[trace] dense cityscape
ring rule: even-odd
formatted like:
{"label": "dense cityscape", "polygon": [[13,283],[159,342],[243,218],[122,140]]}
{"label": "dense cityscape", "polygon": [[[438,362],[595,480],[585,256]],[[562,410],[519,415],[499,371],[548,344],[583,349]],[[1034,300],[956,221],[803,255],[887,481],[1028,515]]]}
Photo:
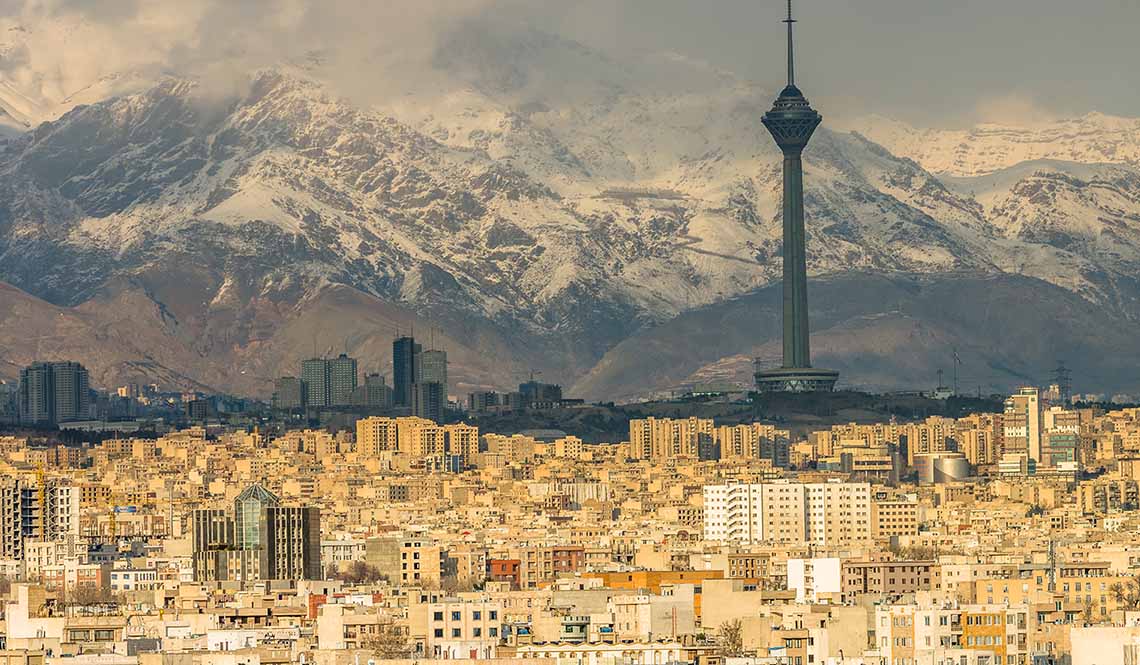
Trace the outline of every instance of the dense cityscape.
{"label": "dense cityscape", "polygon": [[[1125,654],[1140,641],[1140,553],[1131,536],[1140,518],[1140,408],[1074,407],[1066,385],[1020,388],[998,413],[840,424],[797,433],[770,422],[723,423],[699,417],[631,419],[624,440],[592,444],[561,430],[490,433],[463,421],[485,412],[576,410],[587,405],[562,398],[560,387],[529,380],[511,394],[476,393],[442,411],[447,357],[404,336],[392,342],[395,380],[369,375],[358,385],[357,361],[347,356],[304,361],[301,378],[280,378],[271,409],[224,415],[196,396],[167,424],[155,418],[144,435],[116,432],[116,426],[139,420],[85,420],[104,399],[119,399],[122,414],[144,411],[157,394],[131,385],[96,399],[79,362],[36,363],[22,371],[16,407],[28,433],[1,437],[3,484],[4,653],[29,660],[66,656],[85,662],[144,663],[154,654],[211,663],[347,662],[353,659],[483,659],[578,663],[746,662],[751,663],[1073,663],[1088,645]],[[56,443],[48,425],[82,427],[96,443]],[[678,400],[673,407],[739,399],[728,394]]]}
{"label": "dense cityscape", "polygon": [[[148,117],[139,96],[104,117],[145,117],[131,131],[100,131],[95,120],[77,129],[80,148],[70,162],[111,163],[110,194],[90,186],[93,177],[59,178],[53,195],[13,176],[14,204],[0,191],[0,232],[14,220],[78,219],[84,239],[122,223],[116,200],[130,198],[135,178],[161,183],[129,205],[159,201],[163,207],[115,231],[113,252],[69,245],[80,283],[106,266],[138,259],[147,269],[64,296],[64,282],[35,251],[0,253],[22,286],[43,278],[45,291],[71,307],[39,315],[32,299],[3,309],[34,350],[2,355],[0,380],[0,665],[377,665],[489,660],[497,665],[1136,665],[1140,663],[1140,410],[1125,391],[1136,385],[1128,365],[1097,357],[1105,390],[1059,361],[1048,381],[985,350],[991,338],[1068,353],[1084,369],[1096,346],[1059,342],[1062,323],[1077,321],[1078,338],[1134,278],[1068,262],[1074,255],[1023,255],[990,229],[977,236],[1015,256],[1019,278],[1052,264],[1089,282],[1061,275],[1075,295],[1049,291],[1049,305],[1075,303],[1028,334],[974,329],[973,354],[994,373],[987,395],[959,385],[960,356],[950,329],[925,324],[900,298],[893,310],[838,313],[808,308],[821,235],[806,224],[804,208],[830,214],[838,199],[804,188],[818,161],[839,162],[839,189],[884,221],[903,208],[910,187],[965,237],[982,205],[962,203],[946,184],[916,176],[914,159],[888,163],[887,152],[856,132],[840,141],[869,145],[863,176],[829,134],[817,152],[804,152],[823,121],[796,82],[793,4],[787,0],[785,85],[761,118],[783,164],[752,153],[746,160],[779,175],[778,243],[763,248],[739,235],[749,259],[705,249],[675,189],[608,188],[557,208],[550,225],[591,229],[565,244],[606,266],[577,283],[578,265],[540,264],[547,247],[504,217],[540,216],[563,197],[518,169],[574,168],[574,180],[594,177],[550,132],[533,131],[554,162],[518,160],[510,156],[473,180],[484,201],[441,184],[462,178],[463,169],[495,152],[489,126],[465,131],[472,146],[443,147],[453,133],[436,125],[430,139],[396,121],[353,115],[319,94],[316,107],[290,96],[312,89],[263,72],[242,101],[220,112],[204,104],[182,116],[175,102]],[[674,282],[660,266],[632,267],[629,291],[606,288],[600,275],[627,269],[604,245],[625,244],[632,254],[676,263],[670,248],[638,246],[633,233],[604,236],[595,225],[621,225],[602,198],[633,219],[640,199],[661,205],[647,224],[699,258],[743,264],[752,273],[778,259],[779,297],[765,302],[763,322],[716,306],[746,300],[756,275],[715,281],[689,264]],[[283,176],[313,193],[290,201],[281,187],[263,186],[233,208],[247,226],[217,275],[197,263],[230,241],[220,225],[194,226],[233,195],[250,172]],[[952,370],[937,369],[937,386],[900,391],[866,389],[859,371],[875,372],[886,356],[918,369],[940,352]],[[430,233],[460,236],[465,221],[482,223],[477,249],[468,237],[446,252],[466,273],[411,268],[425,254],[384,252]],[[886,251],[963,276],[978,245],[900,247],[914,236],[892,221]],[[326,117],[382,134],[374,145],[363,133],[305,130],[303,141],[252,109],[287,88],[275,102],[308,120]],[[730,331],[748,341],[748,354],[724,348],[678,384],[664,365],[681,357],[670,345],[713,346]],[[1126,186],[1067,173],[1063,178],[1111,192],[1114,215],[1098,252],[1126,255]],[[315,327],[273,337],[303,304],[334,288],[337,303],[368,303],[339,320],[335,306],[318,312]],[[466,83],[435,101],[474,119],[473,91],[525,83],[525,73]],[[0,136],[1,158],[85,115],[83,102],[27,133]],[[281,145],[356,183],[360,205],[285,158]],[[0,76],[0,128],[34,115],[32,102]],[[738,181],[716,214],[746,227],[760,224]],[[149,247],[203,241],[203,253],[167,262],[148,253],[127,251],[139,238]],[[621,401],[596,376],[642,376],[651,397]],[[434,327],[425,339],[380,295],[417,309],[408,321],[434,316],[452,328],[438,343]],[[272,158],[253,167],[226,162],[248,133]],[[232,112],[250,124],[167,140],[169,127],[203,127]],[[178,190],[226,175],[200,208],[173,201]],[[558,114],[542,103],[513,107],[497,127],[522,128],[532,115]],[[385,328],[382,359],[368,338],[339,329],[348,318]],[[1067,252],[1071,244],[1051,227],[1027,225],[1021,235]],[[659,321],[697,311],[680,339],[651,336]],[[101,322],[110,302],[127,303],[128,336]],[[521,52],[528,59],[550,47],[585,53],[556,39],[531,35]],[[174,239],[149,232],[189,209],[194,220]],[[55,178],[49,150],[26,149],[43,183]],[[322,49],[289,59],[289,67],[315,71],[331,57]],[[588,143],[582,154],[596,158],[636,121]],[[872,197],[848,185],[877,169],[882,193]],[[270,236],[272,209],[288,210],[290,236]],[[867,271],[857,251],[832,247],[831,259]],[[431,61],[440,71],[470,57],[438,50]],[[705,141],[686,166],[725,157]],[[845,221],[828,225],[842,242],[864,241]],[[548,309],[524,312],[514,304],[537,292]],[[397,174],[386,152],[421,161]],[[641,166],[613,159],[617,183]],[[810,325],[821,318],[844,319],[813,338]],[[352,257],[337,272],[306,262]],[[149,176],[138,176],[147,149],[160,166]],[[1021,187],[1039,203],[1057,185]],[[299,340],[313,333],[313,354],[295,358]],[[372,233],[373,213],[402,225]],[[315,352],[344,331],[343,352]],[[597,322],[611,335],[580,346]],[[948,151],[965,169],[966,139]],[[234,275],[264,270],[262,283],[242,282]],[[1,74],[19,49],[0,47]],[[1134,336],[1134,318],[1106,345]],[[537,369],[519,370],[558,351],[564,355]],[[291,353],[289,363],[266,360],[258,352]],[[616,107],[622,94],[609,86],[603,106]],[[534,260],[541,275],[508,272]],[[760,344],[758,331],[767,325],[780,334]],[[919,214],[918,229],[946,222]],[[195,87],[163,79],[166,92]],[[837,370],[813,365],[812,349]],[[194,284],[219,279],[213,295]]]}

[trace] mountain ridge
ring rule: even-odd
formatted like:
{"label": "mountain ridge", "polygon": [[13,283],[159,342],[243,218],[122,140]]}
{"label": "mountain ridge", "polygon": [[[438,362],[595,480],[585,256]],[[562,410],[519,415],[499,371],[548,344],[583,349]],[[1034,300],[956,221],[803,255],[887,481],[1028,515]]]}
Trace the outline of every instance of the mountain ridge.
{"label": "mountain ridge", "polygon": [[[469,385],[509,386],[520,368],[535,367],[566,383],[583,385],[611,350],[696,309],[715,305],[775,284],[780,272],[779,155],[757,123],[768,102],[755,87],[723,80],[702,96],[622,89],[637,77],[623,74],[599,86],[604,92],[573,107],[556,97],[543,102],[528,98],[524,74],[463,90],[452,103],[415,109],[352,104],[302,73],[271,69],[260,72],[243,95],[220,104],[200,101],[193,82],[168,77],[143,92],[76,107],[55,120],[0,143],[0,279],[58,306],[81,307],[109,284],[133,284],[178,321],[195,321],[196,346],[229,358],[248,354],[259,379],[203,379],[220,389],[266,395],[267,371],[286,373],[283,360],[253,361],[266,330],[281,323],[280,310],[320,300],[330,288],[364,293],[361,316],[382,302],[416,313],[420,324],[453,332],[477,330],[492,360],[470,364]],[[1140,318],[1140,172],[1129,163],[1072,166],[1070,162],[1036,162],[1024,172],[965,177],[936,176],[915,159],[859,134],[823,128],[806,153],[809,270],[814,277],[838,272],[1024,274],[1078,295],[1122,320]],[[536,41],[527,48],[566,49],[568,58],[586,57],[564,43]],[[14,339],[20,331],[0,328],[0,339]],[[645,392],[661,388],[646,378]]]}

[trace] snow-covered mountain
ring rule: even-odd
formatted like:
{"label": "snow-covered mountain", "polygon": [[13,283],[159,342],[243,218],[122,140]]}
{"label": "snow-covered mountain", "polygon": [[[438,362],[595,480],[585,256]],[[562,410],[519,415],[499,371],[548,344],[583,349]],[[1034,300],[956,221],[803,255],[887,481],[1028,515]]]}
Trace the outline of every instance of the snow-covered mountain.
{"label": "snow-covered mountain", "polygon": [[983,124],[963,130],[920,129],[892,119],[874,115],[844,123],[848,127],[859,132],[899,156],[915,160],[931,173],[960,177],[982,176],[1027,162],[1049,160],[1091,164],[1107,163],[1140,166],[1140,119],[1114,117],[1091,111],[1081,117],[1037,123],[1028,117],[1026,125]]}
{"label": "snow-covered mountain", "polygon": [[[665,54],[619,63],[570,41],[535,31],[487,39],[466,30],[437,48],[432,69],[401,94],[360,101],[327,84],[319,59],[259,71],[242,93],[219,101],[193,81],[167,76],[138,91],[80,106],[0,144],[0,279],[56,307],[78,308],[86,330],[99,330],[87,311],[151,302],[155,314],[139,325],[164,327],[142,365],[113,354],[84,358],[108,382],[149,374],[241,392],[265,394],[270,377],[295,371],[300,355],[330,345],[373,355],[364,365],[384,370],[383,340],[398,326],[435,325],[463,360],[456,373],[462,386],[507,386],[532,366],[568,384],[585,375],[588,397],[627,396],[669,387],[675,376],[626,376],[621,387],[600,377],[607,352],[645,330],[666,328],[683,313],[724,303],[774,283],[780,272],[780,156],[758,121],[774,94],[699,63]],[[991,132],[965,155],[943,156],[914,130],[870,123],[857,134],[821,129],[806,153],[809,270],[813,273],[1017,273],[1062,287],[1125,321],[1140,316],[1135,275],[1140,273],[1140,175],[1134,160],[1139,131],[1122,120],[1099,124],[1077,120],[1092,147],[1082,151],[1078,130]],[[76,347],[50,341],[66,333],[54,332],[30,344],[8,344],[7,366]],[[759,339],[731,353],[746,358],[767,341]],[[27,331],[4,327],[3,340],[27,340]]]}

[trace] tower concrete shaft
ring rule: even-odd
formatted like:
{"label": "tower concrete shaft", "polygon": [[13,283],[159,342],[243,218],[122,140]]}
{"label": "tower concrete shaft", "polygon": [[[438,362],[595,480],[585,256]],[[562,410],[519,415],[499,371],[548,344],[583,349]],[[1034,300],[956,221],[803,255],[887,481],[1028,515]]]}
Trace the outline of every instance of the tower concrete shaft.
{"label": "tower concrete shaft", "polygon": [[783,366],[787,368],[805,368],[811,366],[807,294],[806,251],[805,226],[803,210],[803,184],[802,161],[800,152],[785,152],[783,167]]}
{"label": "tower concrete shaft", "polygon": [[789,0],[786,23],[788,27],[788,82],[771,109],[763,116],[762,121],[783,153],[783,292],[782,296],[783,338],[783,363],[781,369],[758,371],[756,376],[758,388],[763,391],[807,392],[832,389],[838,377],[836,371],[812,369],[807,293],[806,246],[802,153],[822,119],[795,84],[793,42],[791,4]]}

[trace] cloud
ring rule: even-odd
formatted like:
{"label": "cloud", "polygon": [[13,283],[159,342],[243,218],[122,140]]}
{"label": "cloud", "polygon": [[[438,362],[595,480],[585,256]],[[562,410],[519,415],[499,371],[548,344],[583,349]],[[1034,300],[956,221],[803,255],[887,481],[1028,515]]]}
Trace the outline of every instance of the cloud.
{"label": "cloud", "polygon": [[983,98],[977,104],[974,111],[974,121],[982,123],[989,123],[1003,125],[1016,125],[1023,126],[1028,125],[1047,124],[1058,120],[1058,114],[1048,109],[1038,101],[1028,95],[1020,93],[1010,93],[1005,95]]}
{"label": "cloud", "polygon": [[417,3],[347,0],[0,0],[0,40],[9,42],[0,60],[0,75],[56,104],[100,81],[129,74],[146,81],[163,74],[198,78],[206,88],[224,92],[242,84],[254,70],[286,63],[322,62],[326,75],[351,84],[368,83],[379,60],[414,60],[421,65],[427,61],[439,35],[454,23],[485,10],[491,2],[474,0]]}
{"label": "cloud", "polygon": [[[56,103],[110,77],[133,74],[141,81],[166,73],[200,78],[221,94],[240,85],[252,70],[285,62],[320,63],[321,74],[343,94],[371,100],[399,94],[435,75],[433,56],[441,42],[476,25],[489,54],[514,54],[494,41],[533,28],[599,49],[621,62],[650,53],[669,51],[748,81],[779,82],[783,53],[780,3],[737,0],[697,3],[686,0],[579,0],[572,2],[521,0],[0,0],[0,73],[0,77],[34,98]],[[814,99],[851,100],[847,107],[828,111],[856,115],[877,112],[922,122],[1021,121],[1040,118],[1045,110],[1071,114],[1095,109],[1123,115],[1140,115],[1140,89],[1131,84],[1133,63],[1140,57],[1131,29],[1140,21],[1140,3],[1117,0],[1010,0],[995,4],[981,0],[947,3],[936,0],[863,0],[858,3],[802,2],[798,60],[805,90]],[[535,59],[523,53],[512,62],[490,63],[523,73],[568,97],[598,72]]]}

